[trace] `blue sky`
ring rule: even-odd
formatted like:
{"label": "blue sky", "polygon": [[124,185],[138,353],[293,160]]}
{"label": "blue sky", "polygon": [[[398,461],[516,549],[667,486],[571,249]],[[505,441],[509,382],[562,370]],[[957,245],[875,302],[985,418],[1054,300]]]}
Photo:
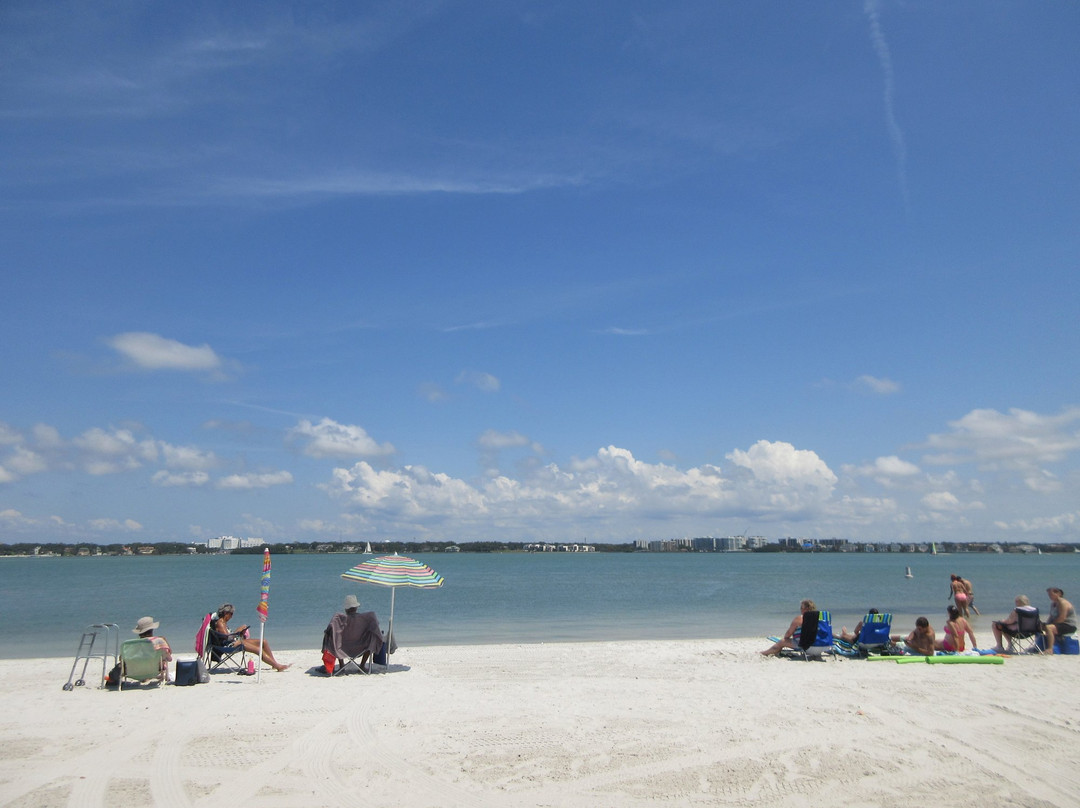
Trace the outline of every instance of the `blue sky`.
{"label": "blue sky", "polygon": [[0,6],[0,308],[0,541],[184,541],[231,533],[277,540],[583,538],[602,541],[741,533],[871,539],[1080,540],[1079,276],[1080,7],[1072,3],[934,2],[796,3],[470,2],[296,4],[7,2]]}

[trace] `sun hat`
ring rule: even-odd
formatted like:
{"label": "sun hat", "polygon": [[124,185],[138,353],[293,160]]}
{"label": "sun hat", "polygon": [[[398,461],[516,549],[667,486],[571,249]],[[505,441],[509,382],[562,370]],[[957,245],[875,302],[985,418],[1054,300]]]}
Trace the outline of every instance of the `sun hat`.
{"label": "sun hat", "polygon": [[358,600],[354,594],[350,594],[345,597],[344,606],[345,609],[358,608],[359,604]]}
{"label": "sun hat", "polygon": [[144,616],[138,620],[136,626],[132,629],[133,633],[140,634],[144,633],[147,631],[158,628],[159,623],[149,616]]}

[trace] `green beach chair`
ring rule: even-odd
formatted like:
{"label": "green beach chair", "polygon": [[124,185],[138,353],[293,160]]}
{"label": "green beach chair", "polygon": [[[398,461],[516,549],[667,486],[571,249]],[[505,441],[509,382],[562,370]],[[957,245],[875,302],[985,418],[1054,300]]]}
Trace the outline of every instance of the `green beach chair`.
{"label": "green beach chair", "polygon": [[151,639],[142,638],[124,641],[121,646],[120,652],[118,689],[122,690],[124,678],[144,683],[155,679],[160,686],[166,680],[166,668],[161,650],[155,648]]}

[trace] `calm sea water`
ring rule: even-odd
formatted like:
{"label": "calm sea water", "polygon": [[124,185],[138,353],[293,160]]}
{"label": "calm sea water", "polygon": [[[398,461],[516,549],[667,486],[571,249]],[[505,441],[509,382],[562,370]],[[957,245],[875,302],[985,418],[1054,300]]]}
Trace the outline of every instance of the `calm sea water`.
{"label": "calm sea water", "polygon": [[[870,606],[895,613],[897,632],[909,630],[918,615],[927,615],[937,629],[944,623],[950,572],[972,579],[982,617],[972,621],[981,645],[990,645],[990,621],[1009,613],[1015,594],[1025,593],[1046,613],[1046,586],[1054,585],[1080,597],[1080,555],[767,554],[460,554],[419,556],[446,578],[443,588],[432,590],[398,589],[395,607],[395,633],[401,646],[640,639],[761,637],[783,631],[805,596],[833,612],[834,626],[853,626]],[[0,558],[0,658],[73,657],[84,626],[102,622],[119,623],[125,640],[139,617],[152,614],[176,651],[191,651],[202,616],[226,600],[238,607],[232,624],[257,624],[262,556],[205,556],[66,558]],[[357,595],[363,607],[377,612],[385,630],[390,604],[389,589],[344,581],[339,575],[366,557],[351,555],[284,555],[274,557],[266,640],[276,650],[319,648],[323,629],[349,592]],[[915,578],[902,577],[909,564]]]}

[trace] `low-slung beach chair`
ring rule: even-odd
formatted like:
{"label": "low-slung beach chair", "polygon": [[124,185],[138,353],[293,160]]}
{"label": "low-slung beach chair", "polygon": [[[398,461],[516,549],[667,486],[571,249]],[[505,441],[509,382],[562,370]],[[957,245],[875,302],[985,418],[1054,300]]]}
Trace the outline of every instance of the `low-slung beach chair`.
{"label": "low-slung beach chair", "polygon": [[804,612],[802,626],[798,633],[797,647],[793,649],[782,649],[781,654],[806,660],[815,659],[822,659],[824,654],[832,654],[834,649],[834,639],[831,624],[831,615],[828,611]]}
{"label": "low-slung beach chair", "polygon": [[861,629],[856,642],[857,649],[864,654],[879,652],[892,641],[890,637],[892,615],[888,613],[873,613],[864,615]]}
{"label": "low-slung beach chair", "polygon": [[[203,658],[208,672],[222,670],[240,673],[246,672],[246,652],[242,644],[236,644],[241,634],[224,634],[214,631],[213,626],[216,617],[215,613],[208,613],[204,618],[196,643],[196,652]],[[201,648],[199,639],[201,635]]]}
{"label": "low-slung beach chair", "polygon": [[155,648],[152,640],[147,638],[126,640],[121,646],[119,656],[119,667],[118,690],[122,690],[124,678],[143,683],[154,680],[160,685],[165,682],[167,672],[162,650]]}

